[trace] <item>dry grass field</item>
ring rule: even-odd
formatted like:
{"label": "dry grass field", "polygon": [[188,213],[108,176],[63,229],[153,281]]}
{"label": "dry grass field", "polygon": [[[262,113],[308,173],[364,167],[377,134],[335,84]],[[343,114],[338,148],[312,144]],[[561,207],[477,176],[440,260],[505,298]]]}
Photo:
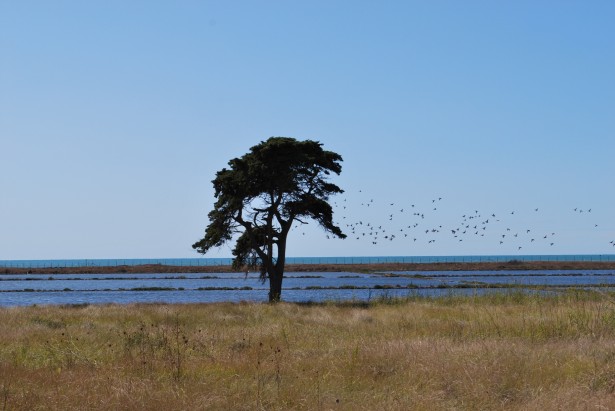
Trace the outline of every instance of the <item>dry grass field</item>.
{"label": "dry grass field", "polygon": [[292,410],[439,410],[464,409],[547,410],[615,410],[615,306],[610,295],[572,291],[561,295],[544,296],[513,292],[477,297],[412,298],[401,300],[386,299],[370,303],[290,304],[253,304],[54,306],[41,306],[0,309],[0,410]]}

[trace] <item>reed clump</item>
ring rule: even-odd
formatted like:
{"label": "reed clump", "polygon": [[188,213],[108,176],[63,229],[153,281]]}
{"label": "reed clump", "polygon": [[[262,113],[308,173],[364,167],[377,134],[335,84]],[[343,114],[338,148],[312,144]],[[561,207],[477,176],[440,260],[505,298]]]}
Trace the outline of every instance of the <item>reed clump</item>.
{"label": "reed clump", "polygon": [[415,296],[402,299],[387,298],[369,302],[333,302],[321,304],[268,304],[236,303],[175,305],[155,304],[56,306],[40,306],[0,309],[0,410],[50,409],[61,410],[96,409],[100,410],[169,409],[349,409],[496,409],[519,410],[571,409],[615,409],[615,305],[610,294],[570,291],[552,295],[506,292],[486,296],[426,298]]}

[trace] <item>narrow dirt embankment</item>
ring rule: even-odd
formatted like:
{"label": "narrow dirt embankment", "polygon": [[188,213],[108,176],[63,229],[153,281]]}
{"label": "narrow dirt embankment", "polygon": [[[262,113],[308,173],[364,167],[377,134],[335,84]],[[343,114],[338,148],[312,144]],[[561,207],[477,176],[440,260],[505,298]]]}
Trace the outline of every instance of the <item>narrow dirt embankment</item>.
{"label": "narrow dirt embankment", "polygon": [[[520,261],[515,260],[507,262],[419,263],[391,263],[369,264],[308,264],[296,265],[290,264],[286,266],[286,272],[363,272],[386,271],[491,271],[516,270],[615,270],[615,261],[603,262],[577,261]],[[117,266],[99,267],[89,266],[83,267],[27,268],[0,268],[0,274],[70,274],[79,273],[83,274],[126,273],[222,273],[239,271],[229,266],[173,266],[154,264],[156,265]]]}

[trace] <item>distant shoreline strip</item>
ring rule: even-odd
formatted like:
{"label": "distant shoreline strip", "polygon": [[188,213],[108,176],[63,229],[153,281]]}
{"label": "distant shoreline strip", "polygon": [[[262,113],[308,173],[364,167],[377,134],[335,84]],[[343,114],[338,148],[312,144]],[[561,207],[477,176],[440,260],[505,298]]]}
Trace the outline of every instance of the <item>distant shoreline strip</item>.
{"label": "distant shoreline strip", "polygon": [[[362,265],[385,264],[428,264],[451,263],[499,263],[522,262],[615,262],[615,254],[571,254],[567,255],[485,255],[463,256],[373,256],[319,257],[289,257],[285,260],[287,265]],[[0,268],[60,268],[83,267],[109,267],[154,265],[184,267],[204,267],[231,266],[232,258],[162,258],[160,259],[69,259],[35,260],[0,260]]]}

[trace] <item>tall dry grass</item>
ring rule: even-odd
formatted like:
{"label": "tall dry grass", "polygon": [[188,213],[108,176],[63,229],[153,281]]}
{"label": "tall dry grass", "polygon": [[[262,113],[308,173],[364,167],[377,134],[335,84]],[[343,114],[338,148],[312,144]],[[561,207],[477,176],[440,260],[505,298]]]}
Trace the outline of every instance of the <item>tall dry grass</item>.
{"label": "tall dry grass", "polygon": [[63,307],[42,306],[0,309],[0,410],[45,410],[262,409],[348,409],[359,410],[390,409],[498,409],[521,410],[570,409],[615,409],[615,306],[609,296],[572,291],[562,295],[545,296],[515,293],[476,297],[385,299],[370,304],[350,303],[305,305],[289,304],[119,305]]}

